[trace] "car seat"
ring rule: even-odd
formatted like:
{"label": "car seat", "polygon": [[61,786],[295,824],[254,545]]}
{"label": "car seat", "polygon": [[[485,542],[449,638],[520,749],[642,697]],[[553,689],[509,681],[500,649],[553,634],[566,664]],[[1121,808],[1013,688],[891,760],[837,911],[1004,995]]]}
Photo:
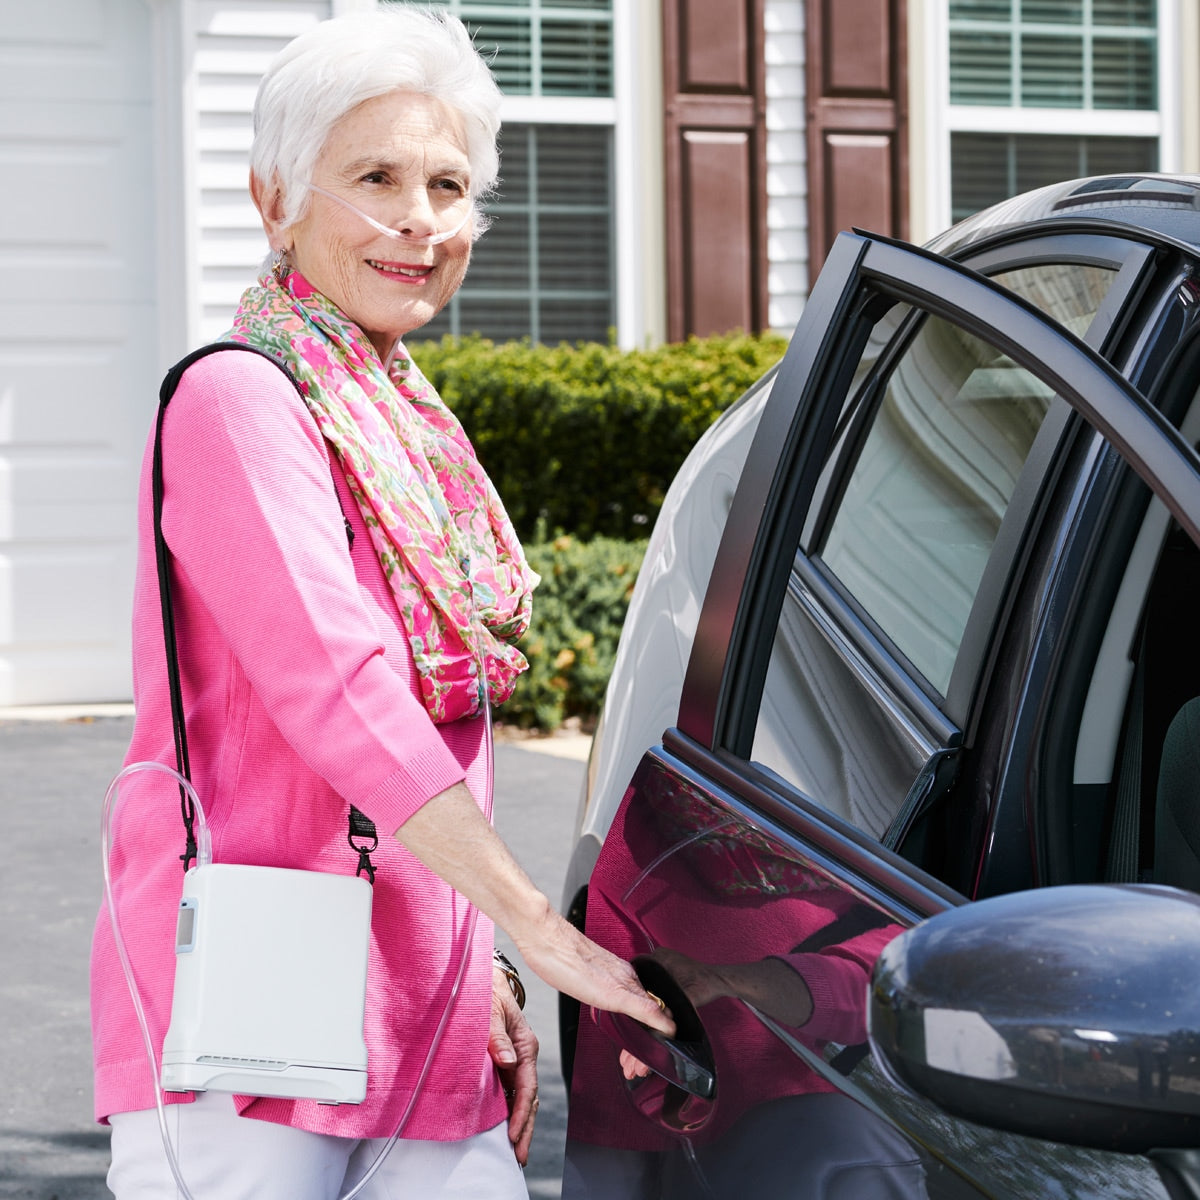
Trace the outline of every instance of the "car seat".
{"label": "car seat", "polygon": [[1200,696],[1184,703],[1170,723],[1162,748],[1156,799],[1154,881],[1200,892]]}

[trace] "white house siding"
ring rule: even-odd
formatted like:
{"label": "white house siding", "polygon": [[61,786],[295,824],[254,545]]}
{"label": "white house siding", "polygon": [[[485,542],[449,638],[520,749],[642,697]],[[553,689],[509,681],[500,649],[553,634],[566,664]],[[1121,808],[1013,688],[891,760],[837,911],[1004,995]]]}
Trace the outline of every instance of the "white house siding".
{"label": "white house siding", "polygon": [[799,318],[809,290],[805,102],[805,75],[804,7],[801,0],[766,0],[764,13],[766,74],[768,274],[769,301],[768,322],[772,328],[789,334]]}
{"label": "white house siding", "polygon": [[146,423],[154,405],[156,354],[151,9],[143,0],[41,0],[7,6],[0,28],[0,324],[0,705],[127,698],[129,691],[129,610],[133,573],[135,484]]}
{"label": "white house siding", "polygon": [[196,293],[192,341],[199,345],[226,331],[241,292],[254,277],[268,247],[248,192],[248,154],[251,138],[251,115],[257,83],[272,58],[289,40],[332,14],[330,1],[264,0],[196,0],[192,7],[191,48],[194,132]]}
{"label": "white house siding", "polygon": [[[6,286],[0,349],[0,705],[128,699],[129,693],[129,615],[134,562],[134,505],[138,467],[163,365],[181,351],[221,334],[267,247],[246,189],[252,101],[257,80],[273,54],[293,36],[335,12],[369,5],[367,0],[31,0],[7,10],[0,26],[0,278]],[[802,0],[766,0],[770,324],[790,331],[807,294]]]}

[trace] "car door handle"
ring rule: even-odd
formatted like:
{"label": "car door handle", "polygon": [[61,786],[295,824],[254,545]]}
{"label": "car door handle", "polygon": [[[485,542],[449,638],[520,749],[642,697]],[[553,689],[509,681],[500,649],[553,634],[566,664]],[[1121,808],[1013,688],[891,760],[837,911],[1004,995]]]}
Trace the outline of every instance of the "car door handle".
{"label": "car door handle", "polygon": [[715,1095],[716,1082],[711,1057],[704,1045],[665,1036],[622,1013],[597,1012],[597,1021],[602,1031],[619,1046],[628,1051],[666,1081],[697,1098],[709,1100]]}
{"label": "car door handle", "polygon": [[643,986],[666,1003],[677,1026],[677,1036],[669,1037],[624,1014],[595,1010],[594,1015],[599,1027],[613,1042],[636,1057],[660,1077],[690,1095],[705,1100],[712,1100],[716,1091],[716,1076],[712,1053],[696,1010],[682,989],[661,964],[648,957],[640,956],[631,962]]}

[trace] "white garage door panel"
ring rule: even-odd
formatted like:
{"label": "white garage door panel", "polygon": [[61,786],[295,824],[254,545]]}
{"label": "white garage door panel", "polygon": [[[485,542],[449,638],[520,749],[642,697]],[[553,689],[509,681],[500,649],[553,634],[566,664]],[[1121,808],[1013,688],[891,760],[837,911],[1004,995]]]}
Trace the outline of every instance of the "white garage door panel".
{"label": "white garage door panel", "polygon": [[152,85],[151,6],[144,0],[29,0],[8,6],[0,26],[0,279],[5,302],[0,307],[0,705],[129,698],[129,634],[137,473],[158,386]]}
{"label": "white garage door panel", "polygon": [[113,554],[108,546],[83,544],[40,551],[36,546],[11,557],[0,578],[6,575],[16,600],[10,611],[7,631],[0,627],[8,642],[60,651],[73,644],[97,650],[110,640],[113,621],[122,619],[129,624],[128,596],[123,574],[133,566],[122,556]]}
{"label": "white garage door panel", "polygon": [[53,0],[42,0],[42,3],[23,5],[19,17],[7,16],[12,26],[9,41],[16,47],[21,47],[36,55],[42,54],[50,47],[62,50],[79,47],[86,48],[104,40],[104,18],[107,5],[99,3],[81,5],[57,3]]}
{"label": "white garage door panel", "polygon": [[[94,401],[97,396],[128,395],[132,384],[127,356],[114,354],[108,345],[52,347],[0,341],[0,451],[9,446],[107,447],[118,454],[127,450],[130,415],[120,416]],[[146,424],[148,428],[153,397],[145,396]],[[47,357],[52,354],[54,365],[53,375],[46,374]]]}
{"label": "white garage door panel", "polygon": [[153,286],[153,228],[143,220],[152,185],[149,111],[145,105],[131,106],[48,103],[37,106],[35,122],[26,121],[26,104],[5,100],[0,102],[0,192],[5,220],[0,227],[0,266],[11,295],[21,295],[29,301],[50,303],[65,295],[74,301],[127,302],[145,297]]}
{"label": "white garage door panel", "polygon": [[0,97],[15,97],[29,102],[31,109],[42,99],[81,99],[94,104],[135,99],[148,104],[151,96],[150,72],[130,68],[132,53],[149,54],[148,26],[150,5],[141,0],[12,0],[4,5],[0,47]]}
{"label": "white garage door panel", "polygon": [[[38,343],[70,355],[76,344],[82,344],[91,352],[96,346],[111,347],[128,335],[132,344],[144,345],[149,331],[137,325],[137,321],[146,319],[146,314],[153,314],[154,306],[149,296],[141,306],[87,303],[80,303],[65,289],[55,305],[31,305],[13,302],[7,297],[0,304],[0,355]],[[136,366],[140,372],[151,370],[151,365],[144,362]]]}
{"label": "white garage door panel", "polygon": [[[105,446],[126,464],[140,459],[142,444],[157,407],[158,375],[146,360],[154,351],[150,328],[155,314],[150,305],[102,307],[74,306],[59,311],[65,333],[52,339],[44,329],[24,334],[6,323],[4,306],[0,306],[0,446],[0,458],[17,447],[61,446],[65,449]],[[133,481],[127,480],[127,497],[133,503]],[[29,310],[21,310],[29,324]]]}
{"label": "white garage door panel", "polygon": [[94,457],[80,456],[73,461],[65,455],[50,460],[43,455],[25,460],[19,457],[0,468],[0,481],[5,481],[11,501],[12,523],[4,533],[22,543],[74,542],[84,538],[102,546],[121,534],[131,538],[135,531],[136,515],[126,496],[126,467]]}
{"label": "white garage door panel", "polygon": [[111,651],[107,642],[97,645],[75,642],[64,645],[42,644],[32,648],[15,647],[0,656],[0,696],[18,696],[20,705],[61,704],[67,696],[72,703],[106,702],[112,699],[112,676]]}

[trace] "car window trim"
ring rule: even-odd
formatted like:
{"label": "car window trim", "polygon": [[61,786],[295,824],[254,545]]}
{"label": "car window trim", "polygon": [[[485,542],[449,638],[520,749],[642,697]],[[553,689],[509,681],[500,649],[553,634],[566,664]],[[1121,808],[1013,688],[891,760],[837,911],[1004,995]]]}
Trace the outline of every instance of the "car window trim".
{"label": "car window trim", "polygon": [[958,745],[962,737],[961,727],[943,711],[933,686],[922,687],[923,676],[900,652],[822,562],[798,552],[788,587],[796,592],[801,606],[813,623],[842,656],[852,672],[877,701],[891,710],[917,753],[926,758],[942,748]]}
{"label": "car window trim", "polygon": [[[860,349],[872,296],[908,303],[961,326],[1002,351],[1043,380],[1107,438],[1196,540],[1200,542],[1200,459],[1148,402],[1097,353],[1028,303],[965,266],[891,239],[854,233],[840,235],[813,292],[811,320],[801,320],[747,460],[717,557],[684,681],[678,724],[696,742],[749,757],[770,642],[759,635],[766,621],[776,623],[795,552],[783,555],[761,534],[786,503],[780,527],[799,524],[794,514],[808,511],[823,449],[839,414],[813,401],[847,366],[847,356]],[[794,461],[794,447],[805,437],[810,448],[803,462]],[[737,673],[726,669],[735,658],[743,665]]]}
{"label": "car window trim", "polygon": [[661,745],[648,751],[648,757],[660,759],[670,774],[681,776],[714,797],[727,810],[802,852],[813,864],[874,903],[907,920],[917,920],[968,902],[965,896],[925,872],[849,822],[833,814],[813,799],[796,793],[795,789],[765,769],[753,767],[748,773],[744,762],[726,752],[703,747],[676,727],[665,731]]}
{"label": "car window trim", "polygon": [[[783,500],[779,464],[794,459],[796,444],[808,435],[823,445],[837,423],[815,403],[816,382],[846,368],[848,341],[826,337],[827,328],[840,328],[858,299],[857,292],[842,287],[842,280],[855,274],[868,246],[867,240],[844,234],[835,240],[783,359],[750,448],[716,554],[700,613],[682,688],[678,724],[697,744],[714,746],[717,716],[728,681],[726,668],[740,612],[756,600],[747,594],[747,584],[756,594],[758,581],[777,578],[784,557],[789,571],[795,550],[781,555],[760,537],[764,514],[776,512]],[[776,619],[786,574],[776,603]]]}
{"label": "car window trim", "polygon": [[801,551],[812,558],[812,547],[820,543],[842,501],[845,491],[888,385],[901,360],[907,355],[924,322],[924,313],[911,307],[890,303],[881,319],[894,309],[907,307],[874,366],[855,394],[847,393],[842,403],[835,437],[830,441],[803,525],[800,541]]}

